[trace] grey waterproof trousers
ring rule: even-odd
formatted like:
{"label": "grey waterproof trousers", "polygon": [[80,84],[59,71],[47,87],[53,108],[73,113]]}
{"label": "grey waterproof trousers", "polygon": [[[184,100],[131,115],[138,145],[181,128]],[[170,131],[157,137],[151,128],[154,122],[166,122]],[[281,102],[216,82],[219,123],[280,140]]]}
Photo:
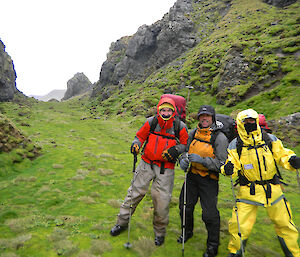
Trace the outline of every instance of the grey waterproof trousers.
{"label": "grey waterproof trousers", "polygon": [[152,200],[154,208],[153,223],[153,227],[155,236],[165,236],[166,232],[166,228],[169,222],[169,205],[171,200],[172,192],[174,184],[174,169],[165,169],[164,174],[160,174],[160,167],[156,165],[152,165],[153,167],[151,169],[151,165],[142,160],[141,160],[137,168],[130,186],[128,190],[127,194],[121,207],[118,215],[117,224],[123,226],[127,226],[129,219],[129,215],[130,203],[132,203],[132,214],[133,214],[137,206],[146,194],[148,190],[149,186],[152,180],[151,192]]}

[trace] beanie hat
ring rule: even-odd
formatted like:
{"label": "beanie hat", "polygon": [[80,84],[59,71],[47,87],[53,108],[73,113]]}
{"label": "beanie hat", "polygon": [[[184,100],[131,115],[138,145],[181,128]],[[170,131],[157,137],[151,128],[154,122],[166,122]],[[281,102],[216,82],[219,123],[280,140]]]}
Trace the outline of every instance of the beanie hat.
{"label": "beanie hat", "polygon": [[215,114],[215,110],[213,106],[207,105],[202,105],[199,110],[197,116],[198,120],[200,118],[198,117],[202,114],[207,114],[212,116],[212,119],[214,123],[216,120]]}
{"label": "beanie hat", "polygon": [[175,110],[175,109],[173,105],[169,103],[166,102],[162,104],[159,106],[159,111],[164,108],[168,108],[172,109],[173,113]]}

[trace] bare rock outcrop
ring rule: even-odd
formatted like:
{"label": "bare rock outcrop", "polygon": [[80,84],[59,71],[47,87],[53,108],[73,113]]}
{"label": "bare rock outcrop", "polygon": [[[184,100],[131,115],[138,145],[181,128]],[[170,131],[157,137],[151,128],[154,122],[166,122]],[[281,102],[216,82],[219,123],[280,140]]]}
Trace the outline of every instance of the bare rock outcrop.
{"label": "bare rock outcrop", "polygon": [[5,46],[1,39],[0,40],[0,102],[12,100],[14,97],[15,93],[17,93],[16,82],[16,73],[15,71],[13,62],[11,58],[5,50]]}
{"label": "bare rock outcrop", "polygon": [[67,89],[62,100],[66,100],[74,96],[82,94],[88,91],[91,91],[93,87],[93,85],[84,73],[76,73],[67,83]]}
{"label": "bare rock outcrop", "polygon": [[[145,25],[140,26],[137,32],[132,36],[124,37],[111,44],[107,59],[102,66],[99,80],[94,87],[92,96],[98,95],[101,90],[102,98],[104,99],[110,96],[112,89],[107,88],[103,89],[106,85],[113,86],[121,86],[129,80],[144,80],[152,73],[175,59],[188,50],[192,48],[204,38],[211,33],[213,26],[217,20],[224,16],[227,12],[230,6],[230,1],[214,1],[213,8],[203,10],[199,7],[196,7],[199,1],[193,0],[178,0],[169,11],[169,13],[165,14],[162,19],[149,26]],[[196,18],[192,16],[205,17],[203,21],[195,23]]]}
{"label": "bare rock outcrop", "polygon": [[263,0],[264,3],[265,1],[265,3],[273,5],[277,7],[284,7],[292,4],[296,2],[298,0]]}

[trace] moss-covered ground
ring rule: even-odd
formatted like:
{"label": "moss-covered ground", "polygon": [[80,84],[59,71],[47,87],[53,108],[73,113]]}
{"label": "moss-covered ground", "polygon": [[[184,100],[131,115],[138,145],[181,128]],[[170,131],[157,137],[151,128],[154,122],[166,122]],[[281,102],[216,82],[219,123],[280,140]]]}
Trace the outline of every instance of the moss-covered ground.
{"label": "moss-covered ground", "polygon": [[[155,247],[153,242],[152,215],[153,209],[150,194],[146,195],[133,216],[130,241],[134,246],[130,249],[125,249],[123,245],[128,241],[126,232],[117,237],[111,237],[108,232],[115,223],[117,214],[132,177],[133,158],[129,151],[134,134],[144,121],[144,117],[140,116],[133,117],[125,116],[109,117],[103,114],[100,107],[94,106],[84,100],[73,100],[60,103],[49,103],[37,102],[31,103],[28,114],[20,117],[16,110],[27,106],[13,103],[1,103],[1,110],[33,143],[42,147],[42,155],[32,161],[26,159],[19,163],[12,162],[13,154],[0,153],[1,172],[0,187],[0,256],[25,256],[29,257],[56,256],[182,256],[181,245],[175,241],[180,234],[180,221],[178,211],[178,198],[184,178],[183,172],[177,167],[172,201],[170,209],[170,222],[165,243],[162,247]],[[260,208],[257,220],[247,246],[247,256],[283,256],[273,227],[264,210]],[[229,237],[227,227],[233,204],[229,178],[221,177],[220,182],[219,207],[221,215],[221,243],[218,256],[226,256]],[[201,219],[201,209],[198,204],[195,211],[195,236],[185,244],[185,256],[201,256],[205,249],[206,231]],[[295,173],[283,171],[285,180],[290,184],[284,191],[291,203],[296,225],[300,225],[300,212],[299,191]],[[30,126],[21,126],[25,122]]]}

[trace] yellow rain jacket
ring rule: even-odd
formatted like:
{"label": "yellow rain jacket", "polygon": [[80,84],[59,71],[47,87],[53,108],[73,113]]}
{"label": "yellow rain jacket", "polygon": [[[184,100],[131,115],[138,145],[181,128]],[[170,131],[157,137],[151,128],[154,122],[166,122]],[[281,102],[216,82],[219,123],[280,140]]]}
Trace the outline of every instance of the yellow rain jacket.
{"label": "yellow rain jacket", "polygon": [[[228,148],[228,157],[225,164],[230,161],[234,165],[233,178],[239,175],[240,180],[244,182],[240,187],[237,196],[238,213],[243,240],[247,239],[255,222],[257,206],[262,206],[267,208],[268,215],[273,222],[282,248],[286,248],[295,256],[299,257],[300,253],[297,241],[298,237],[298,232],[293,222],[289,203],[284,196],[278,179],[276,179],[276,175],[277,171],[275,163],[288,170],[295,171],[295,169],[290,165],[289,160],[295,153],[291,150],[283,147],[282,142],[272,134],[268,134],[272,142],[272,152],[263,140],[262,132],[259,126],[259,117],[257,112],[251,109],[249,109],[239,113],[236,120],[238,134],[241,140],[235,139],[231,142]],[[240,249],[240,240],[238,233],[237,221],[235,212],[233,210],[232,217],[229,222],[229,230],[231,237],[228,248],[231,253],[237,253]],[[253,131],[248,134],[244,126],[244,120],[247,118],[256,118],[257,130]],[[242,142],[242,150],[239,156],[238,149],[238,145]],[[221,173],[225,176],[224,165],[221,168]]]}

